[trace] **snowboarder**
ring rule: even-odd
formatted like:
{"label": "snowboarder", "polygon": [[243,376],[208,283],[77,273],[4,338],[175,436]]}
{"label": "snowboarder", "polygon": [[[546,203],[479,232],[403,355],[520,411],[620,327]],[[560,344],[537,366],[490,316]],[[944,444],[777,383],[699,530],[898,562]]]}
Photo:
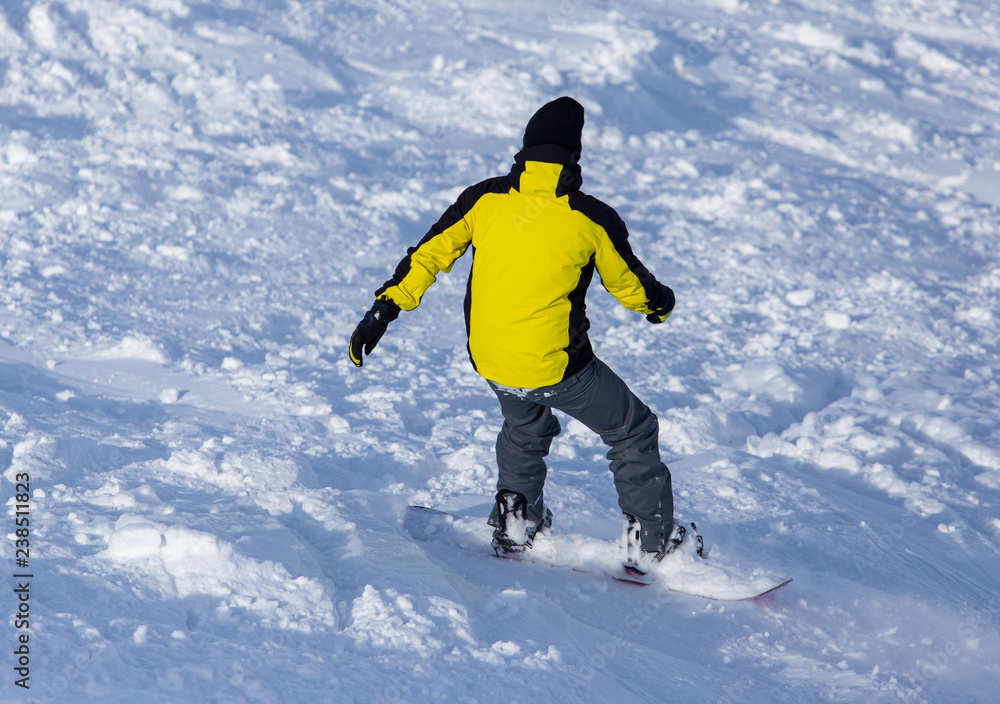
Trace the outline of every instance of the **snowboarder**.
{"label": "snowboarder", "polygon": [[522,146],[508,175],[488,179],[466,189],[415,247],[409,249],[390,279],[375,292],[375,303],[351,336],[349,357],[358,368],[402,310],[414,310],[440,270],[446,273],[471,244],[474,257],[464,304],[469,354],[474,367],[498,396],[504,421],[495,446],[499,471],[496,502],[488,521],[494,528],[493,548],[509,553],[530,548],[535,532],[551,524],[551,512],[544,506],[543,487],[547,471],[544,459],[561,426],[551,410],[559,409],[599,434],[610,449],[608,455],[623,517],[627,561],[634,564],[659,559],[667,552],[674,523],[670,472],[659,456],[657,417],[591,349],[584,297],[596,269],[605,288],[626,308],[644,315],[651,324],[664,323],[674,308],[674,293],[651,274],[631,250],[625,225],[613,208],[580,191],[584,108],[571,97],[561,97],[542,106],[527,123]]}

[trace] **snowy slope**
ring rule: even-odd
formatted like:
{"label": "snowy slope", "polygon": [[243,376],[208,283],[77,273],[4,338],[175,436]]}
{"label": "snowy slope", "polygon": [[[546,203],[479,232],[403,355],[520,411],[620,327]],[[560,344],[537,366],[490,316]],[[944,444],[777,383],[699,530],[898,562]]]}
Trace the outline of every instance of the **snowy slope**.
{"label": "snowy slope", "polygon": [[[988,0],[829,2],[461,2],[4,0],[0,5],[0,448],[6,624],[0,631],[0,702],[487,702],[995,702],[1000,680],[1000,282],[1000,15]],[[484,518],[494,484],[493,442],[501,421],[493,395],[466,361],[461,306],[468,261],[441,277],[420,308],[398,320],[361,371],[347,361],[346,342],[380,282],[465,185],[508,169],[526,120],[543,101],[566,93],[585,104],[584,188],[620,209],[641,259],[678,294],[678,309],[666,326],[651,327],[594,286],[589,300],[595,348],[658,413],[681,518],[697,520],[715,556],[796,578],[768,602],[724,605],[415,542],[400,525],[405,505],[416,502]],[[621,527],[601,442],[572,421],[554,446],[547,492],[560,534],[612,541]],[[30,692],[15,686],[15,547],[16,481],[27,472],[31,485]]]}

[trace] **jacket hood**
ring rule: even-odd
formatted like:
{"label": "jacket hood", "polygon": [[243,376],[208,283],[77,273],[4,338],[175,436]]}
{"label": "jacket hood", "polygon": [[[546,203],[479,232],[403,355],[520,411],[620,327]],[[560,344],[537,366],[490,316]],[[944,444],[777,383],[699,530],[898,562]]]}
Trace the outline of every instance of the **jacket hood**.
{"label": "jacket hood", "polygon": [[573,153],[566,148],[551,144],[544,144],[523,149],[515,155],[515,162],[509,174],[512,187],[521,193],[558,198],[579,190],[583,181],[580,167]]}

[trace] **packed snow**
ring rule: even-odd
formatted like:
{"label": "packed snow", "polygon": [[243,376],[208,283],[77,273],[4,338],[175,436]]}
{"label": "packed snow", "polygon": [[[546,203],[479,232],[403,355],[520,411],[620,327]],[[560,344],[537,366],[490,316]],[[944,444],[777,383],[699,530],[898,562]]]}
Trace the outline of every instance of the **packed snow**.
{"label": "packed snow", "polygon": [[[1000,685],[1000,15],[992,2],[713,0],[531,3],[224,0],[6,0],[0,4],[0,459],[3,511],[0,702],[492,702],[498,697],[537,702],[995,702]],[[658,414],[680,519],[697,522],[712,559],[795,579],[761,602],[719,603],[413,538],[402,526],[407,504],[439,507],[485,527],[495,479],[493,445],[501,420],[495,397],[466,360],[462,306],[468,260],[440,278],[418,310],[400,317],[361,370],[347,359],[348,337],[398,260],[466,185],[508,170],[531,112],[561,94],[585,104],[584,189],[614,206],[628,223],[635,252],[678,296],[668,324],[652,327],[593,285],[588,302],[595,349]],[[600,438],[568,419],[553,448],[546,494],[569,559],[613,548],[622,524]],[[18,539],[30,541],[30,559],[18,566]]]}

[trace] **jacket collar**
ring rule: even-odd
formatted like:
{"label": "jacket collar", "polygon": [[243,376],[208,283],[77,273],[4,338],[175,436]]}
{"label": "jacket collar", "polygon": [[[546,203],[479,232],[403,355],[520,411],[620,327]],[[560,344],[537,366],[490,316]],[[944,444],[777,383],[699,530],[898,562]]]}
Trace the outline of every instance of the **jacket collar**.
{"label": "jacket collar", "polygon": [[558,198],[578,190],[582,184],[581,168],[569,150],[556,145],[538,145],[522,150],[515,155],[515,162],[509,175],[513,187],[521,193]]}

